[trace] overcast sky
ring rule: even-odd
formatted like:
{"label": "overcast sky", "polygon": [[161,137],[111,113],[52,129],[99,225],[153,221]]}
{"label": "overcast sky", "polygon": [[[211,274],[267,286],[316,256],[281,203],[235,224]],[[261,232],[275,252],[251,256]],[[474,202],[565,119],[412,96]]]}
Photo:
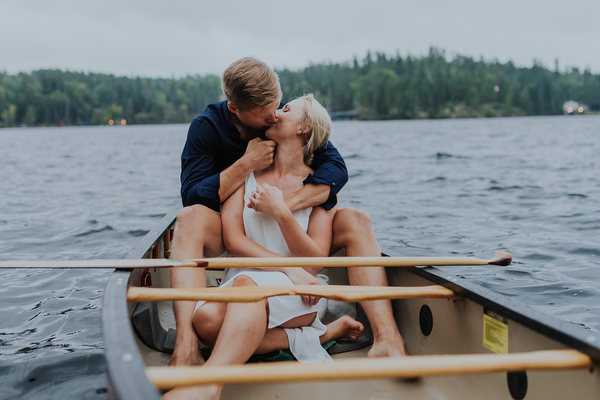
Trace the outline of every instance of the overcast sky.
{"label": "overcast sky", "polygon": [[345,62],[364,58],[367,51],[416,56],[426,55],[431,46],[444,50],[450,59],[458,54],[488,61],[513,62],[519,66],[530,67],[535,59],[552,70],[558,58],[561,71],[571,67],[588,68],[594,73],[600,73],[600,0],[559,1],[555,0],[455,0],[418,0],[409,2],[402,0],[303,0],[279,1],[257,0],[132,0],[0,0],[0,70],[11,74],[44,68],[150,77],[181,77],[187,75],[220,74],[233,61],[247,55],[255,56],[276,68],[300,69],[312,63]]}

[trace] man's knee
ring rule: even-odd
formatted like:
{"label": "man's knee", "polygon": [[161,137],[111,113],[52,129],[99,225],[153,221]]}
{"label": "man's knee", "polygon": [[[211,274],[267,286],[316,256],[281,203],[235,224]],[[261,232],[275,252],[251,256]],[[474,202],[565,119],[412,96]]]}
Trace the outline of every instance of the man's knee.
{"label": "man's knee", "polygon": [[217,257],[225,251],[222,242],[221,220],[219,214],[213,210],[202,205],[194,205],[183,208],[178,212],[173,239],[173,248],[172,257],[187,258]]}
{"label": "man's knee", "polygon": [[223,321],[223,313],[214,304],[208,303],[200,307],[194,314],[194,327],[198,336],[205,345],[214,346],[215,343],[220,331]]}
{"label": "man's knee", "polygon": [[177,218],[177,225],[184,227],[191,227],[195,228],[201,226],[205,224],[212,224],[218,219],[220,223],[220,218],[218,213],[211,209],[205,206],[197,204],[198,205],[194,205],[182,208],[178,213]]}
{"label": "man's knee", "polygon": [[338,229],[356,231],[358,230],[371,229],[371,219],[368,213],[362,210],[357,209],[349,207],[341,209],[337,211],[334,221],[334,229]]}

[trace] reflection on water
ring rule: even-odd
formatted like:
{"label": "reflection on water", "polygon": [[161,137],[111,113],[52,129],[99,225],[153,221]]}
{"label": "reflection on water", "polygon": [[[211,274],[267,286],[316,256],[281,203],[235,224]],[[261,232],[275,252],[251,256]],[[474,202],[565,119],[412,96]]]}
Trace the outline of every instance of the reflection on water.
{"label": "reflection on water", "polygon": [[[381,247],[409,256],[438,255],[462,255],[490,258],[498,249],[512,252],[515,262],[509,267],[445,267],[448,272],[594,331],[600,333],[600,277],[598,240],[600,227],[600,168],[597,159],[600,142],[597,132],[599,117],[535,117],[502,119],[363,122],[335,122],[332,140],[346,159],[351,179],[341,194],[340,204],[369,211]],[[155,223],[179,201],[179,157],[187,131],[187,125],[85,127],[0,130],[0,194],[0,259],[37,259],[114,258],[124,256]],[[105,380],[101,323],[101,302],[108,271],[42,270],[1,271],[3,306],[0,310],[0,398],[105,398]]]}

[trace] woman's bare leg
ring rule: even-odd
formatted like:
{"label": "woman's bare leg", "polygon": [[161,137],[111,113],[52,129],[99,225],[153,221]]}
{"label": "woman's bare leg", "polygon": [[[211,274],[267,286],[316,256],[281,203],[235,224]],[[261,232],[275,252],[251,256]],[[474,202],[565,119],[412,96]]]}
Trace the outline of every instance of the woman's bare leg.
{"label": "woman's bare leg", "polygon": [[320,339],[321,345],[329,341],[343,338],[355,341],[361,337],[364,332],[364,328],[363,324],[347,315],[341,317],[327,325],[327,332],[321,336]]}
{"label": "woman's bare leg", "polygon": [[[228,303],[207,302],[198,309],[194,315],[193,323],[197,334],[205,345],[213,347],[219,335]],[[343,338],[355,341],[363,335],[364,331],[364,326],[360,322],[355,320],[349,316],[344,316],[332,322],[326,326],[327,330],[320,338],[320,343],[323,344],[331,340]],[[289,344],[288,338],[283,328],[279,327],[267,330],[262,341],[256,350],[256,354],[264,354],[278,350],[289,350]],[[296,325],[294,327],[306,326],[312,324],[315,317],[313,313],[311,313],[301,319],[295,319],[288,323]]]}
{"label": "woman's bare leg", "polygon": [[[230,303],[226,305],[224,318],[212,353],[203,368],[214,366],[232,365],[245,363],[255,351],[263,339],[267,329],[268,311],[268,300],[262,300],[254,303]],[[206,385],[185,391],[185,395],[199,399],[219,399],[223,385]],[[233,286],[257,286],[248,276],[239,276],[233,281]],[[201,310],[208,304],[204,304],[196,313],[194,320]],[[195,321],[195,325],[199,324],[201,328],[202,321]],[[174,393],[172,398],[177,398],[178,393]]]}
{"label": "woman's bare leg", "polygon": [[[364,327],[360,322],[355,320],[349,316],[344,316],[332,322],[326,326],[327,330],[324,334],[320,336],[320,343],[324,345],[327,341],[343,338],[355,341],[363,335]],[[289,342],[288,337],[283,328],[278,327],[267,330],[263,340],[257,349],[256,354],[263,354],[278,350],[289,350]],[[310,325],[311,322],[300,326]]]}

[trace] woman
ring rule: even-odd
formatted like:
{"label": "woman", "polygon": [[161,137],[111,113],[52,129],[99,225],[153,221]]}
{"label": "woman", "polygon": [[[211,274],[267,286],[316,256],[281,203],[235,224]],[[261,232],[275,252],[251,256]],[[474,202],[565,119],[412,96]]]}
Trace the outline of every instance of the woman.
{"label": "woman", "polygon": [[[292,213],[284,203],[285,196],[302,186],[302,182],[313,171],[309,168],[313,152],[327,143],[331,128],[331,121],[327,112],[310,94],[290,102],[277,112],[277,122],[267,130],[266,136],[278,143],[273,164],[264,170],[250,174],[244,186],[239,188],[222,206],[223,240],[230,255],[249,257],[323,257],[329,254],[332,237],[332,225],[335,209],[328,211],[320,207]],[[314,362],[331,360],[320,344],[331,339],[346,337],[354,340],[361,336],[364,328],[360,323],[347,316],[341,318],[325,327],[316,315],[325,303],[314,297],[280,296],[254,303],[199,303],[193,317],[194,326],[203,343],[214,345],[212,354],[205,364],[213,366],[245,363],[254,353],[260,354],[287,347],[299,361]],[[230,270],[225,273],[223,286],[290,285],[295,284],[321,284],[315,276],[322,268],[281,268]],[[221,387],[203,388],[213,397],[219,397]]]}

